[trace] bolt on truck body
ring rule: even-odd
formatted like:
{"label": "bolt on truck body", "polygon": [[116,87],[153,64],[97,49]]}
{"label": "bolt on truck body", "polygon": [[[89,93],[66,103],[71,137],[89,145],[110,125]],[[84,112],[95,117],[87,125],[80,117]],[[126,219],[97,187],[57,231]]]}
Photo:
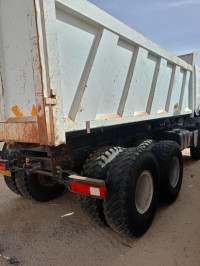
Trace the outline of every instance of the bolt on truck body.
{"label": "bolt on truck body", "polygon": [[[65,186],[80,194],[82,208],[92,216],[98,223],[107,223],[115,230],[124,232],[130,235],[141,235],[147,230],[153,219],[158,199],[163,198],[169,202],[175,201],[181,187],[182,175],[182,158],[179,151],[190,146],[192,158],[200,158],[199,116],[200,100],[200,69],[195,66],[196,53],[177,57],[87,1],[69,0],[0,0],[0,141],[6,142],[0,163],[0,172],[5,175],[6,185],[17,194],[33,199],[43,201],[52,199],[59,195]],[[119,207],[117,215],[113,206],[124,205],[124,210]],[[124,176],[120,169],[124,169]],[[165,159],[166,165],[162,165]]]}

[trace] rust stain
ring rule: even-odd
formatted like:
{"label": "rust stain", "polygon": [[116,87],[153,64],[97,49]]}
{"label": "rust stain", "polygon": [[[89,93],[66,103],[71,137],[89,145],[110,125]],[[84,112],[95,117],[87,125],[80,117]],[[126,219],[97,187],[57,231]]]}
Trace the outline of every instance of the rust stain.
{"label": "rust stain", "polygon": [[33,104],[31,115],[33,116],[37,116],[37,109],[35,105]]}
{"label": "rust stain", "polygon": [[94,119],[99,120],[105,120],[114,119],[118,119],[122,117],[118,114],[114,113],[108,113],[106,114],[100,114],[96,115],[96,118]]}
{"label": "rust stain", "polygon": [[39,114],[42,109],[41,105],[39,103],[38,106],[38,110]]}
{"label": "rust stain", "polygon": [[134,116],[146,116],[150,114],[148,113],[144,111],[145,112],[136,112],[135,111]]}
{"label": "rust stain", "polygon": [[37,118],[32,116],[26,116],[28,117],[22,116],[24,117],[11,117],[7,120],[4,122],[8,124],[11,123],[30,123],[37,122]]}
{"label": "rust stain", "polygon": [[[31,52],[32,66],[34,82],[34,86],[36,98],[36,102],[35,104],[37,111],[37,121],[38,131],[39,143],[42,144],[46,144],[50,143],[50,139],[53,137],[47,134],[48,126],[46,122],[46,115],[45,111],[44,102],[40,97],[44,98],[43,85],[43,80],[42,75],[43,75],[41,66],[41,62],[39,41],[39,37],[38,22],[40,18],[38,16],[36,1],[33,1],[34,5],[34,8],[35,12],[31,13],[28,19],[28,25],[29,29],[31,28],[32,35],[30,35],[30,43],[32,51]],[[33,27],[36,30],[32,31]],[[43,6],[43,2],[41,5]],[[34,117],[36,116],[31,116]]]}
{"label": "rust stain", "polygon": [[75,123],[68,117],[64,117],[64,123],[71,124]]}
{"label": "rust stain", "polygon": [[5,93],[4,87],[3,80],[1,72],[0,71],[0,76],[2,87],[2,96],[4,96],[4,91]]}
{"label": "rust stain", "polygon": [[20,122],[16,123],[0,123],[0,138],[6,141],[11,143],[18,142],[37,143],[41,142],[39,141],[38,126],[36,122],[26,122],[28,123],[21,122],[23,123]]}
{"label": "rust stain", "polygon": [[16,105],[12,107],[12,110],[14,114],[18,117],[23,117],[23,113],[19,112],[19,109],[17,105]]}
{"label": "rust stain", "polygon": [[159,110],[158,109],[157,114],[166,114],[168,112],[165,110]]}

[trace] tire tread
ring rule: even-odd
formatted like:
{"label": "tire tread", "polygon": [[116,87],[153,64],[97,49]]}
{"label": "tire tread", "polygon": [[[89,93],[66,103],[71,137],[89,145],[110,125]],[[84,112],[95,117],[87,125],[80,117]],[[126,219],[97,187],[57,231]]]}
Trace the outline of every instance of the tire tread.
{"label": "tire tread", "polygon": [[[118,155],[123,149],[124,148],[118,147],[105,146],[93,151],[89,156],[89,157],[83,167],[82,174],[82,175],[99,179],[105,179],[110,163],[110,161]],[[88,196],[84,195],[80,195],[80,204],[83,211],[89,215],[92,219],[93,220],[100,225],[107,225],[103,210],[103,200],[98,198]]]}
{"label": "tire tread", "polygon": [[[122,232],[130,236],[139,236],[143,234],[149,227],[152,221],[154,216],[154,212],[152,213],[151,220],[148,225],[144,228],[133,227],[130,223],[129,215],[130,217],[130,211],[126,203],[132,200],[132,196],[127,193],[131,184],[131,180],[130,176],[132,176],[136,167],[138,167],[138,161],[142,157],[144,153],[150,153],[150,152],[139,147],[137,148],[130,148],[121,153],[111,164],[110,168],[108,172],[108,177],[106,182],[108,189],[108,195],[104,203],[104,211],[106,220],[111,228],[117,232]],[[151,152],[151,154],[158,170],[157,162],[154,157]]]}

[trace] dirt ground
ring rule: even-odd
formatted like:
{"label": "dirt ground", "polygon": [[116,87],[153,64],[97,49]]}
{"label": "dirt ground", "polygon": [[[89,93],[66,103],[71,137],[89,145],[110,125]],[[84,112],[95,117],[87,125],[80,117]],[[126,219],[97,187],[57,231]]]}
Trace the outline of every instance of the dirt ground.
{"label": "dirt ground", "polygon": [[79,206],[77,195],[71,193],[67,191],[59,198],[53,201],[46,203],[42,203],[32,202],[16,195],[7,188],[2,177],[0,179],[0,266],[13,264],[16,265],[36,266],[73,265],[138,265],[185,265],[200,266],[200,161],[192,161],[189,156],[188,149],[184,153],[184,178],[182,188],[179,197],[175,203],[168,206],[160,205],[157,211],[156,216],[152,225],[148,232],[142,238],[131,239],[118,234],[107,227],[100,227],[93,222],[87,217],[82,212]]}

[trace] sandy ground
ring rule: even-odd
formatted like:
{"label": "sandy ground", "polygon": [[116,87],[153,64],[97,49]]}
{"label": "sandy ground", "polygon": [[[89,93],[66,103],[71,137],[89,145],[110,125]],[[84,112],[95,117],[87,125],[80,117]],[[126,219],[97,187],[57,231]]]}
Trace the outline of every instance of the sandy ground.
{"label": "sandy ground", "polygon": [[136,239],[132,239],[119,235],[107,227],[100,227],[83,214],[79,206],[77,196],[67,191],[59,198],[53,201],[46,203],[42,203],[32,202],[16,195],[9,191],[4,183],[3,178],[0,178],[0,266],[13,264],[18,265],[38,266],[63,265],[138,265],[185,265],[200,266],[200,161],[192,161],[188,155],[188,151],[184,151],[184,179],[181,191],[179,197],[175,203],[169,206],[159,206],[156,216],[152,225],[148,232],[143,237]]}

